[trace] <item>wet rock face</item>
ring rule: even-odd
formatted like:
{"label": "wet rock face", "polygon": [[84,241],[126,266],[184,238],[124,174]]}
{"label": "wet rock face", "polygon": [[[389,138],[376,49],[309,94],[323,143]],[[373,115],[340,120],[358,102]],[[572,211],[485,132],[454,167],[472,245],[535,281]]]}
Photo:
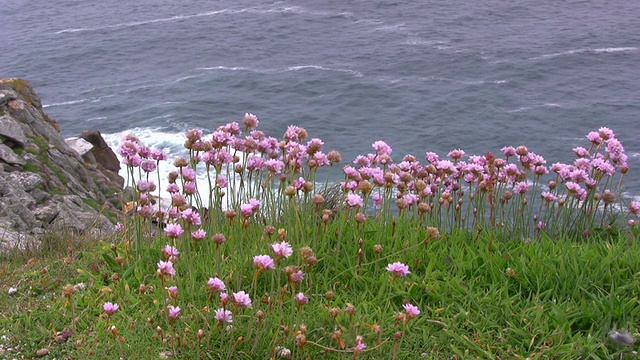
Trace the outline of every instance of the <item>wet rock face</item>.
{"label": "wet rock face", "polygon": [[23,241],[37,236],[47,230],[112,232],[113,225],[106,215],[117,213],[118,195],[125,180],[118,176],[119,164],[115,155],[103,140],[99,132],[89,132],[81,138],[74,138],[67,141],[60,136],[57,123],[44,114],[40,100],[28,81],[20,79],[0,79],[0,250],[8,246],[18,246]]}

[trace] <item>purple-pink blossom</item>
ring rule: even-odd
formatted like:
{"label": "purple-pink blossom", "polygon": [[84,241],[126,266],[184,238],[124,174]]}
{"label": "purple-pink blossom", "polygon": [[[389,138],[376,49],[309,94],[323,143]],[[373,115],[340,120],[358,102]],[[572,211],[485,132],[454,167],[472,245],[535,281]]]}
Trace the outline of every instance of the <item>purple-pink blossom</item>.
{"label": "purple-pink blossom", "polygon": [[206,231],[203,230],[203,229],[199,229],[191,233],[192,237],[195,241],[199,241],[203,240],[206,236]]}
{"label": "purple-pink blossom", "polygon": [[275,267],[275,263],[274,261],[270,256],[266,255],[256,255],[258,256],[254,256],[253,260],[254,266],[255,268],[262,271],[267,270],[274,269]]}
{"label": "purple-pink blossom", "polygon": [[291,245],[285,241],[281,241],[283,242],[271,244],[271,246],[276,256],[276,257],[283,258],[287,258],[292,255],[293,251]]}
{"label": "purple-pink blossom", "polygon": [[242,307],[251,308],[252,306],[252,302],[248,294],[247,295],[244,291],[240,291],[236,293],[232,293],[233,300],[235,305],[238,307]]}
{"label": "purple-pink blossom", "polygon": [[301,292],[297,294],[294,297],[295,300],[298,305],[303,305],[308,303],[309,299]]}
{"label": "purple-pink blossom", "polygon": [[396,277],[404,277],[410,273],[409,268],[408,266],[400,262],[395,262],[390,264],[389,264],[386,269],[386,270],[390,272]]}
{"label": "purple-pink blossom", "polygon": [[158,271],[159,274],[162,275],[175,276],[176,272],[173,266],[173,263],[169,261],[167,262],[161,261],[157,263]]}
{"label": "purple-pink blossom", "polygon": [[167,224],[164,230],[167,235],[171,238],[176,238],[180,237],[183,233],[184,232],[180,224]]}
{"label": "purple-pink blossom", "polygon": [[171,305],[169,305],[168,308],[168,315],[170,319],[175,320],[177,319],[181,310],[181,308],[179,307],[175,307]]}
{"label": "purple-pink blossom", "polygon": [[405,310],[406,315],[407,319],[411,319],[417,317],[420,313],[420,311],[417,306],[407,303],[408,304],[404,304],[403,307]]}
{"label": "purple-pink blossom", "polygon": [[215,278],[211,278],[207,281],[207,285],[210,291],[213,292],[222,292],[226,290],[226,286],[223,281],[216,277]]}
{"label": "purple-pink blossom", "polygon": [[215,314],[214,316],[217,321],[223,323],[231,323],[233,322],[232,317],[232,312],[223,308],[222,308],[215,310]]}
{"label": "purple-pink blossom", "polygon": [[363,204],[363,200],[359,195],[355,194],[348,194],[346,200],[347,204],[351,207],[361,207],[365,204]]}
{"label": "purple-pink blossom", "polygon": [[103,309],[105,313],[109,316],[113,315],[119,308],[118,304],[116,303],[107,302],[103,305]]}

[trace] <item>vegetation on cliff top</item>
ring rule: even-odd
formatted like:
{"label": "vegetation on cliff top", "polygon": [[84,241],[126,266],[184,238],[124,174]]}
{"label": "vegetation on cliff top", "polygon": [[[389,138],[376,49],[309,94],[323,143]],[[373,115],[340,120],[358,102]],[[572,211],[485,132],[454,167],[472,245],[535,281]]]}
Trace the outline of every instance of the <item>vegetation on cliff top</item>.
{"label": "vegetation on cliff top", "polygon": [[[247,113],[244,132],[235,122],[221,127],[207,138],[198,129],[186,133],[190,159],[176,159],[167,185],[157,175],[157,163],[167,159],[161,151],[147,148],[133,136],[125,138],[119,150],[129,171],[128,183],[137,190],[116,236],[96,242],[70,234],[51,235],[39,250],[17,249],[3,259],[0,281],[6,310],[0,316],[0,346],[11,356],[33,357],[38,350],[52,357],[103,358],[297,358],[373,359],[528,358],[635,358],[640,286],[640,249],[636,224],[640,203],[625,203],[619,191],[627,168],[625,151],[607,127],[588,135],[589,148],[575,148],[575,163],[546,165],[546,160],[522,146],[503,148],[503,155],[466,156],[462,150],[453,150],[446,160],[427,152],[425,164],[410,154],[393,163],[391,147],[379,140],[373,144],[375,153],[363,155],[342,168],[341,190],[329,197],[330,177],[340,160],[338,152],[324,152],[321,139],[306,140],[305,129],[291,126],[280,141],[255,130],[259,120]],[[159,209],[151,199],[161,186],[171,194],[171,205]]]}

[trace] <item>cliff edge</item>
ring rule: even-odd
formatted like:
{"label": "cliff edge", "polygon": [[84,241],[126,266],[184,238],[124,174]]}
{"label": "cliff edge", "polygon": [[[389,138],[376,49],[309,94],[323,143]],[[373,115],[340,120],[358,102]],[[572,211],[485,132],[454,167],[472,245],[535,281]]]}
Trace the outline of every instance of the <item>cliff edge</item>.
{"label": "cliff edge", "polygon": [[79,138],[62,139],[58,124],[44,113],[40,99],[29,82],[22,79],[0,79],[0,249],[8,247],[21,246],[50,230],[70,231],[80,233],[88,231],[107,233],[113,231],[113,221],[120,202],[118,198],[124,181],[118,174],[119,166],[116,156],[106,144],[99,132],[86,132]]}

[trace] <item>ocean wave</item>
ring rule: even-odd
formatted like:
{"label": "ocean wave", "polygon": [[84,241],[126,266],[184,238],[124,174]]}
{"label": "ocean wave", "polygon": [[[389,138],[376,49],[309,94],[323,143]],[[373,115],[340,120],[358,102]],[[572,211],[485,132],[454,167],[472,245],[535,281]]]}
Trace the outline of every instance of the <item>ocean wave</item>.
{"label": "ocean wave", "polygon": [[558,104],[554,103],[546,103],[542,104],[529,106],[525,106],[510,110],[505,111],[508,113],[516,113],[528,111],[533,109],[546,107],[561,108],[562,106]]}
{"label": "ocean wave", "polygon": [[420,77],[417,79],[424,81],[439,81],[465,85],[474,85],[495,84],[504,84],[508,82],[507,80],[461,80],[443,77],[430,76],[428,77]]}
{"label": "ocean wave", "polygon": [[53,107],[58,106],[63,106],[76,104],[83,103],[87,101],[89,101],[89,99],[85,98],[81,99],[73,100],[63,102],[48,104],[43,104],[43,108]]}
{"label": "ocean wave", "polygon": [[264,74],[271,74],[287,72],[292,71],[315,70],[346,73],[354,75],[356,77],[363,77],[363,74],[355,70],[344,68],[339,68],[327,67],[319,65],[298,65],[296,66],[290,66],[286,68],[282,69],[263,69],[244,67],[229,67],[225,66],[203,67],[198,68],[195,70],[205,70],[209,71],[211,70],[234,71],[243,71]]}
{"label": "ocean wave", "polygon": [[339,72],[348,73],[353,75],[357,77],[363,77],[364,75],[357,71],[349,69],[335,68],[325,67],[317,65],[304,65],[300,66],[295,66],[289,67],[285,70],[279,71],[277,72],[296,71],[311,69],[325,71]]}
{"label": "ocean wave", "polygon": [[267,8],[261,7],[239,8],[234,9],[232,8],[208,11],[192,14],[178,15],[167,17],[145,20],[121,23],[92,27],[72,28],[68,28],[57,31],[53,34],[60,34],[97,31],[115,29],[134,27],[142,26],[152,24],[185,20],[195,18],[208,17],[220,15],[249,13],[266,14],[280,13],[287,14],[285,13],[301,14],[325,17],[342,17],[346,19],[355,19],[355,15],[350,12],[339,12],[317,11],[309,10],[299,6],[282,6],[278,7],[271,7]]}
{"label": "ocean wave", "polygon": [[86,119],[85,121],[90,122],[100,120],[106,120],[109,118],[105,116],[100,116],[102,117],[95,117]]}
{"label": "ocean wave", "polygon": [[448,44],[450,42],[447,40],[431,40],[419,38],[410,38],[406,40],[405,44],[415,46],[429,46],[436,45],[440,46]]}
{"label": "ocean wave", "polygon": [[532,58],[532,60],[553,58],[563,56],[586,53],[632,53],[640,51],[640,48],[636,47],[615,47],[611,48],[584,48],[574,49],[562,52],[547,54]]}

